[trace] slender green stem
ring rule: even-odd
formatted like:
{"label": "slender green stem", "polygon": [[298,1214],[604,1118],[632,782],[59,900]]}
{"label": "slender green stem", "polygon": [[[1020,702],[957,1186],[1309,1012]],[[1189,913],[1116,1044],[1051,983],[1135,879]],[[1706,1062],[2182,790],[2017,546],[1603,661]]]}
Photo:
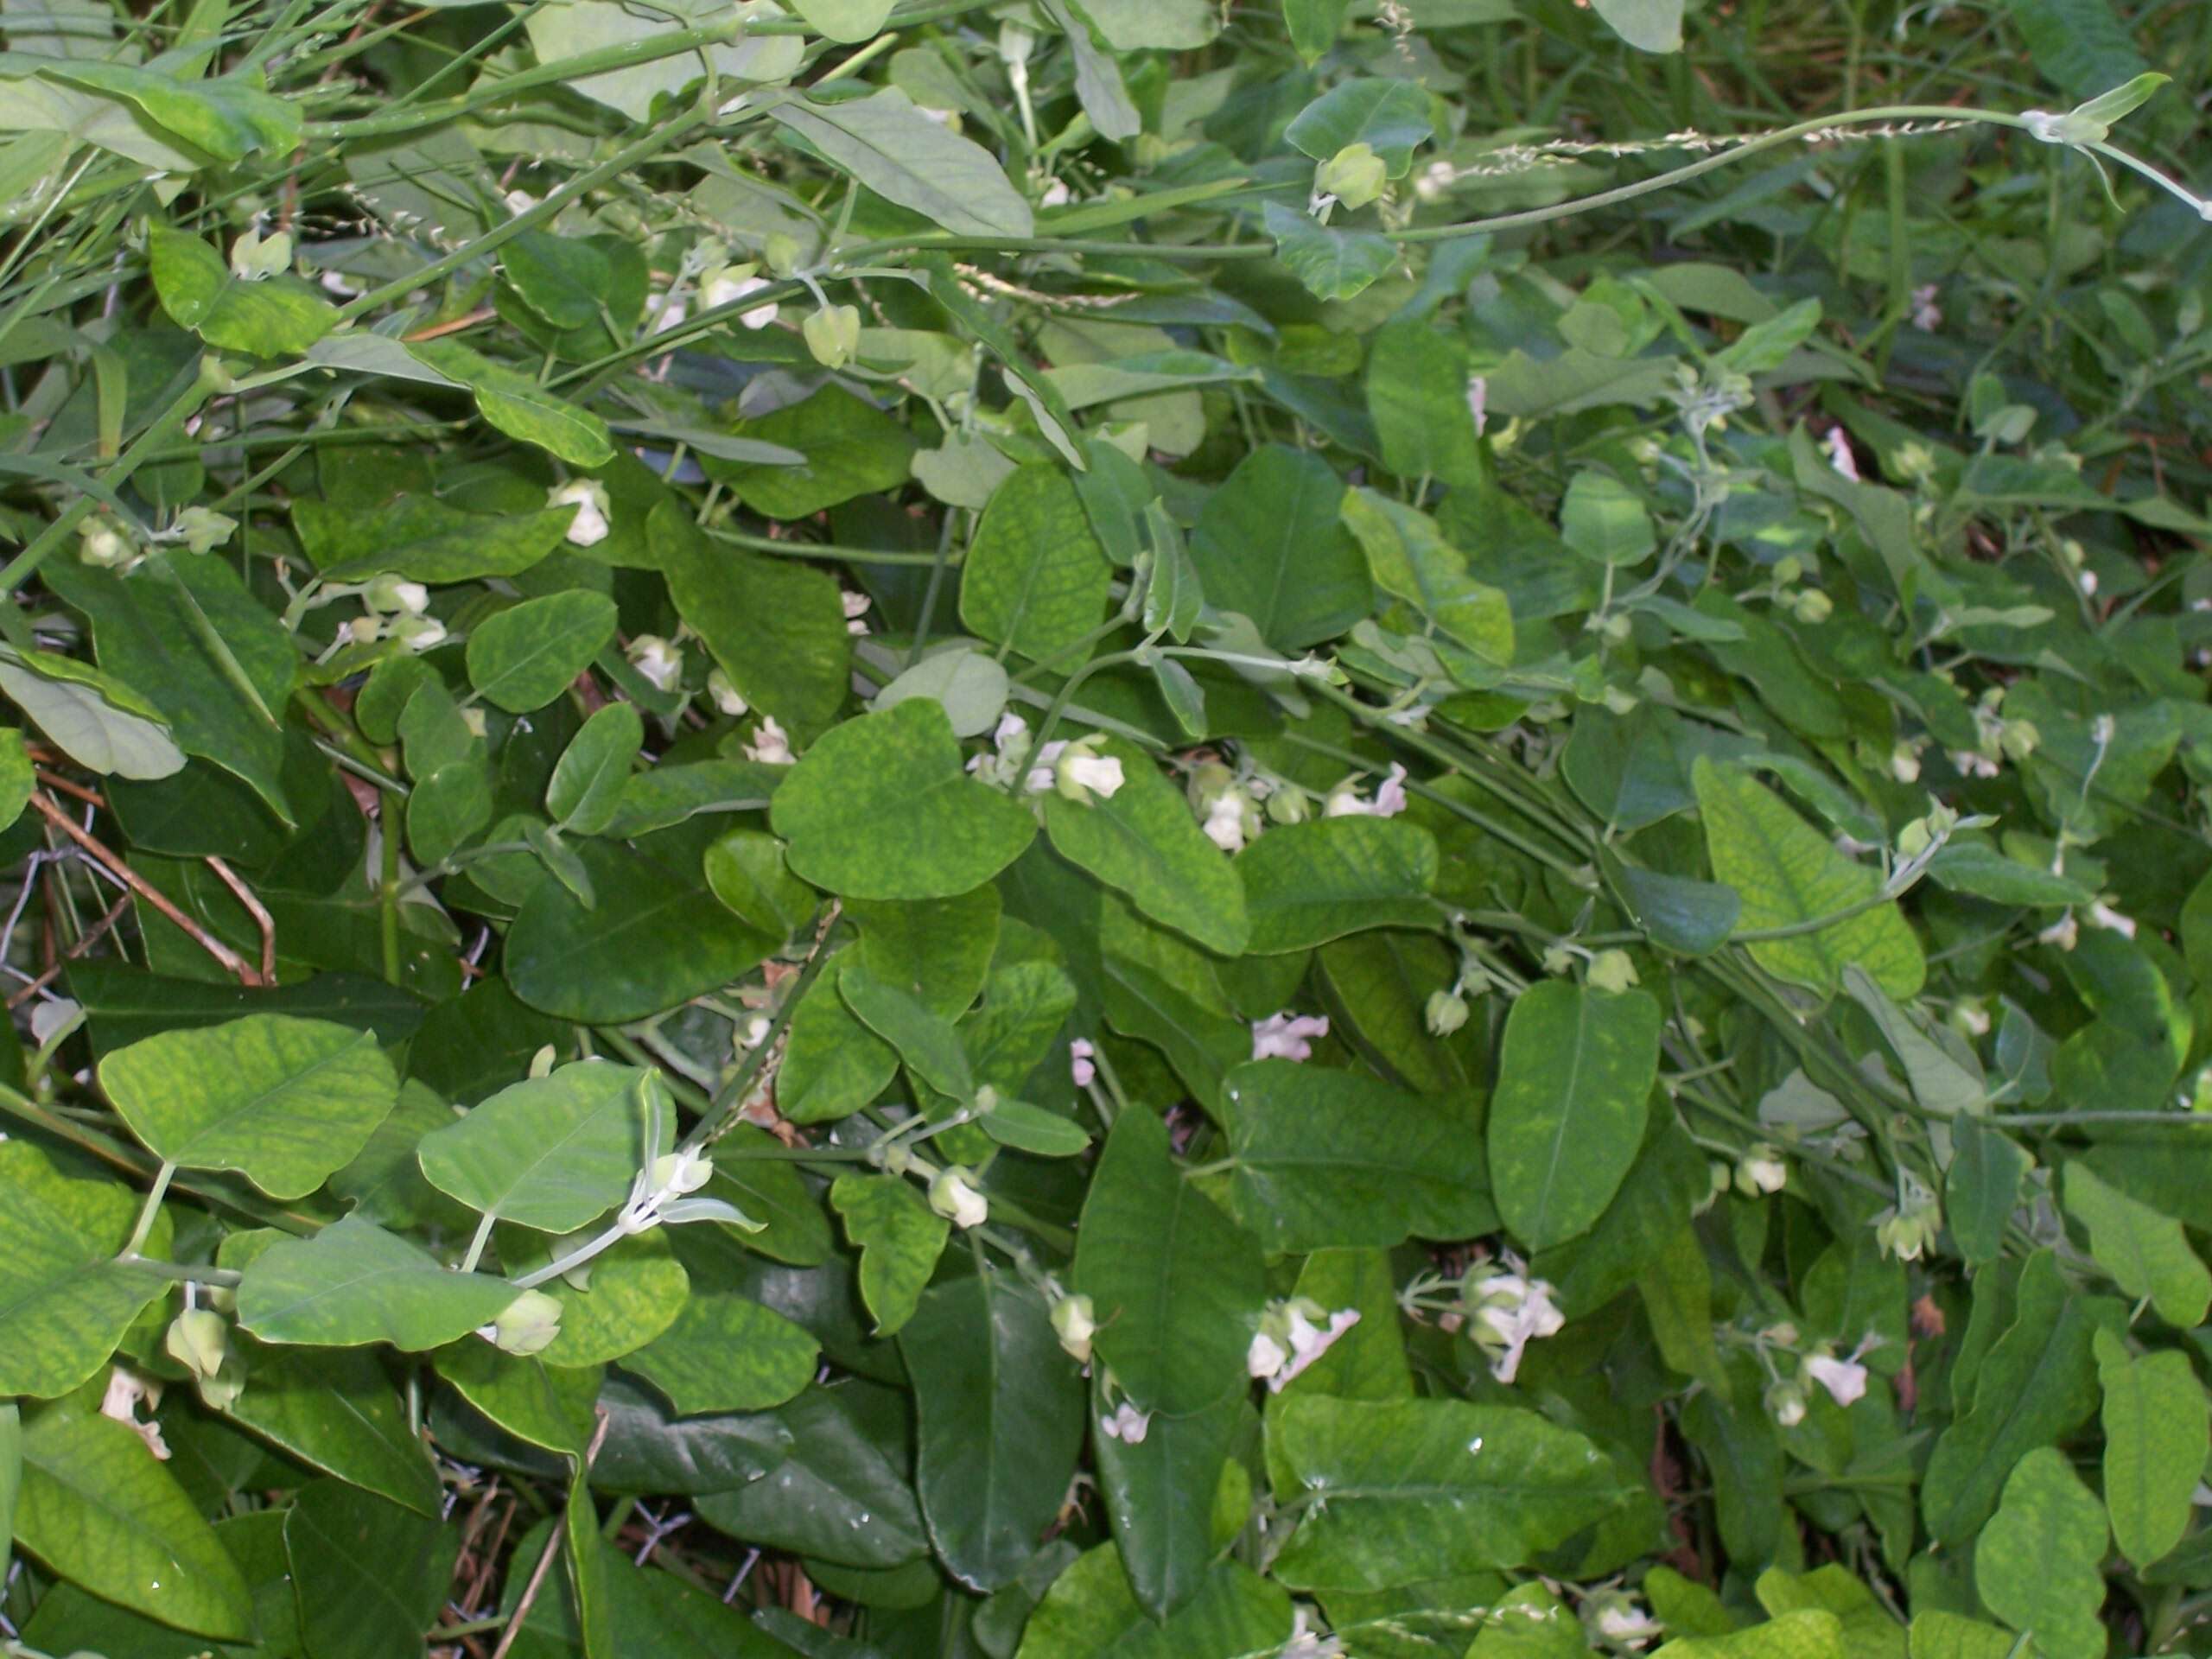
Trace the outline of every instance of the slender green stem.
{"label": "slender green stem", "polygon": [[176,1170],[176,1165],[165,1160],[158,1168],[128,1240],[119,1254],[124,1259],[135,1258],[149,1236]]}

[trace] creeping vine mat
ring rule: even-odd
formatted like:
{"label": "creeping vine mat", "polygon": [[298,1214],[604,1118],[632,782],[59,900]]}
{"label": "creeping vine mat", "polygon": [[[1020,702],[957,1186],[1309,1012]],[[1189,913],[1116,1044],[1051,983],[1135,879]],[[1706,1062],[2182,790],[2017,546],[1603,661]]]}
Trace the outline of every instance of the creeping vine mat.
{"label": "creeping vine mat", "polygon": [[2212,7],[2159,0],[0,0],[0,1655],[245,1659],[2076,1659],[2212,1653],[2212,205],[2200,196]]}

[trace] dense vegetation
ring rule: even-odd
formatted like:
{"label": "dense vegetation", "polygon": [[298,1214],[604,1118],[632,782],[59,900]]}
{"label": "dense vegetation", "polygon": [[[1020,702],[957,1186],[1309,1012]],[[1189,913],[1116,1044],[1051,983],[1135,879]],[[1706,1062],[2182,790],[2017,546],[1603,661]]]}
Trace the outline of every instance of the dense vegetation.
{"label": "dense vegetation", "polygon": [[9,1654],[1074,1659],[2068,1659],[2205,1650],[2212,1031],[2209,208],[2191,189],[2212,8],[2166,0],[0,0],[0,859],[13,1032],[0,1042],[0,1640]]}

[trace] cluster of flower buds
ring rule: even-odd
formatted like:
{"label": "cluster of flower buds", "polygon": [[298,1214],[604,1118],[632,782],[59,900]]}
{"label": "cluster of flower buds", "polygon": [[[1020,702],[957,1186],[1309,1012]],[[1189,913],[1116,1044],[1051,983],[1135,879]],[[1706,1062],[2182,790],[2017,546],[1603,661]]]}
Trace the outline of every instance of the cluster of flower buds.
{"label": "cluster of flower buds", "polygon": [[1311,1298],[1295,1297],[1274,1300],[1268,1305],[1247,1350],[1248,1375],[1267,1382],[1271,1392],[1279,1392],[1314,1362],[1361,1318],[1357,1309],[1327,1310]]}

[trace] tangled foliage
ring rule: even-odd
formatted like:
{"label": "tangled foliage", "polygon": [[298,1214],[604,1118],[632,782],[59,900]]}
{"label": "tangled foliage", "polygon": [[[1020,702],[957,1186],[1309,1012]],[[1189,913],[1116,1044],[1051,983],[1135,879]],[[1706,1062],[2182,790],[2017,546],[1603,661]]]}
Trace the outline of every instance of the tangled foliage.
{"label": "tangled foliage", "polygon": [[8,1653],[162,1656],[1526,1659],[1640,1650],[1683,1659],[2073,1659],[2189,1650],[2212,1599],[2206,1389],[2212,1025],[2206,209],[2176,158],[2212,38],[2202,7],[2072,0],[1693,8],[1677,0],[532,0],[508,4],[0,0],[0,695],[11,1033],[0,1069],[0,1499]]}

